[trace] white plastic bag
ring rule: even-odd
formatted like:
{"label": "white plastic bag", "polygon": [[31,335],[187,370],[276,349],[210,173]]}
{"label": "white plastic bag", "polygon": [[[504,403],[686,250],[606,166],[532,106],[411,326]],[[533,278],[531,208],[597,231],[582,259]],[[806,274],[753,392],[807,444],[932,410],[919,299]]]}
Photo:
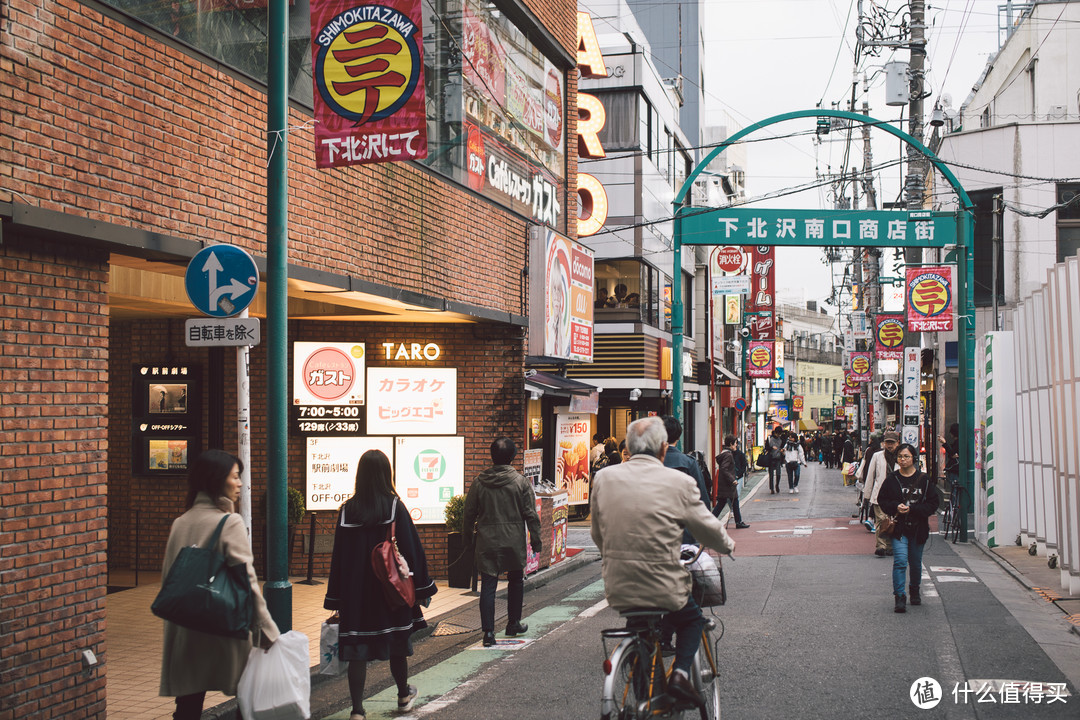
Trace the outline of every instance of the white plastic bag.
{"label": "white plastic bag", "polygon": [[[723,605],[726,601],[726,588],[719,560],[714,558],[706,552],[702,552],[696,561],[687,567],[691,574],[693,583],[692,588],[692,596],[700,607],[709,607]],[[697,550],[697,546],[683,545],[682,550],[692,556]]]}
{"label": "white plastic bag", "polygon": [[255,646],[250,652],[247,664],[238,684],[237,699],[244,720],[309,720],[310,711],[309,641],[306,635],[296,631],[290,631],[281,635],[267,652]]}
{"label": "white plastic bag", "polygon": [[322,622],[320,637],[320,664],[317,673],[325,675],[338,675],[345,669],[346,664],[340,661],[338,656],[339,644],[339,623]]}

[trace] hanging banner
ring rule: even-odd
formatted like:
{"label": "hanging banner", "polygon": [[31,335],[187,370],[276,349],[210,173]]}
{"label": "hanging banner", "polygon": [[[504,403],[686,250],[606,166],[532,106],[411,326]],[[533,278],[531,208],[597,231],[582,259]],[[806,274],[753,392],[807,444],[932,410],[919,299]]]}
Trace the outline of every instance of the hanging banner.
{"label": "hanging banner", "polygon": [[921,348],[908,346],[904,350],[903,362],[902,411],[902,420],[901,441],[918,447],[919,434],[921,367]]}
{"label": "hanging banner", "polygon": [[749,341],[749,356],[748,377],[772,379],[775,373],[774,358],[774,341]]}
{"label": "hanging banner", "polygon": [[844,377],[843,394],[846,396],[860,395],[861,385],[860,381],[856,380],[851,370],[844,370]]}
{"label": "hanging banner", "polygon": [[364,4],[354,0],[311,0],[312,64],[316,154],[316,167],[327,168],[359,164],[423,159],[428,155],[420,0],[381,0],[379,4]]}
{"label": "hanging banner", "polygon": [[797,395],[792,398],[792,409],[796,412],[802,413],[804,404],[804,396],[800,395]]}
{"label": "hanging banner", "polygon": [[875,348],[877,360],[901,360],[903,356],[903,347],[905,328],[902,314],[882,314],[875,317]]}
{"label": "hanging banner", "polygon": [[758,314],[757,328],[751,327],[754,339],[771,340],[776,339],[774,318],[775,302],[775,248],[771,246],[753,246],[751,253],[751,290],[747,304],[747,310]]}
{"label": "hanging banner", "polygon": [[873,373],[872,356],[871,352],[861,351],[851,353],[851,376],[855,381],[860,383],[871,381]]}
{"label": "hanging banner", "polygon": [[952,266],[947,266],[907,268],[906,274],[905,299],[907,314],[907,328],[909,332],[936,332],[953,330]]}

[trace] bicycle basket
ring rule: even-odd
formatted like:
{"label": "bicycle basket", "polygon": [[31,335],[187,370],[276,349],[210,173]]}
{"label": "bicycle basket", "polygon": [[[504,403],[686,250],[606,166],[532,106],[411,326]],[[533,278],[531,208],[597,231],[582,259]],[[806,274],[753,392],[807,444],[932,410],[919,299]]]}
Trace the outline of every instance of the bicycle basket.
{"label": "bicycle basket", "polygon": [[689,566],[693,582],[692,596],[700,607],[708,607],[725,605],[726,599],[726,586],[720,561],[703,552],[694,563]]}

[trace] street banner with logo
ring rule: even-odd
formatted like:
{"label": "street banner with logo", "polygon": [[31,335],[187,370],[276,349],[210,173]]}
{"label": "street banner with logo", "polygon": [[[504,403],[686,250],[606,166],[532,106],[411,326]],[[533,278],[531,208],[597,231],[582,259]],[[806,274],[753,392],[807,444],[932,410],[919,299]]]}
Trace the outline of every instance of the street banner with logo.
{"label": "street banner with logo", "polygon": [[758,378],[773,379],[775,371],[774,341],[763,341],[755,340],[749,342],[748,353],[749,359],[747,373],[749,378]]}
{"label": "street banner with logo", "polygon": [[590,416],[585,414],[569,414],[559,413],[556,417],[556,449],[555,480],[557,488],[568,493],[570,505],[585,504],[589,501],[590,468],[589,464]]}
{"label": "street banner with logo", "polygon": [[875,317],[875,348],[877,360],[901,360],[903,356],[903,345],[905,332],[904,319],[901,314],[880,314]]}
{"label": "street banner with logo", "polygon": [[906,274],[905,299],[907,314],[907,328],[909,332],[937,332],[953,330],[953,287],[951,266],[907,268]]}
{"label": "street banner with logo", "polygon": [[872,353],[865,351],[859,351],[851,353],[851,363],[850,370],[852,379],[859,383],[872,381],[873,372],[872,357]]}
{"label": "street banner with logo", "polygon": [[921,357],[921,349],[917,347],[905,347],[903,361],[902,408],[902,420],[901,441],[917,446],[919,438],[920,415]]}
{"label": "street banner with logo", "polygon": [[802,413],[804,404],[804,396],[800,395],[797,395],[792,398],[792,409],[796,412]]}
{"label": "street banner with logo", "polygon": [[359,164],[423,159],[428,155],[420,0],[380,0],[379,4],[362,3],[357,0],[311,0],[312,65],[316,155],[316,167],[327,168]]}
{"label": "street banner with logo", "polygon": [[846,396],[860,395],[861,385],[860,381],[856,380],[851,370],[844,370],[844,377],[843,394]]}

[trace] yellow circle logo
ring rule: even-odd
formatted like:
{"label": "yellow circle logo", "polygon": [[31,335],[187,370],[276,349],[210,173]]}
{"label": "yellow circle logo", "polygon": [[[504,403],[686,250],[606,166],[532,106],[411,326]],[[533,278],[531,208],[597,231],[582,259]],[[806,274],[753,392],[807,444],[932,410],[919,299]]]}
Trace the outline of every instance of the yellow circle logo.
{"label": "yellow circle logo", "polygon": [[918,314],[927,318],[935,317],[943,312],[949,307],[951,296],[949,285],[939,274],[928,274],[914,278],[909,285],[909,306]]}
{"label": "yellow circle logo", "polygon": [[313,71],[318,92],[335,113],[359,124],[385,119],[404,106],[416,89],[421,72],[420,53],[415,37],[416,25],[396,9],[375,5],[347,10],[335,17],[317,35],[320,46]]}
{"label": "yellow circle logo", "polygon": [[857,356],[852,361],[852,369],[856,374],[865,375],[869,370],[869,362],[867,358],[863,356]]}
{"label": "yellow circle logo", "polygon": [[765,368],[771,363],[771,353],[769,349],[765,347],[759,346],[752,351],[750,356],[751,364],[758,368]]}

